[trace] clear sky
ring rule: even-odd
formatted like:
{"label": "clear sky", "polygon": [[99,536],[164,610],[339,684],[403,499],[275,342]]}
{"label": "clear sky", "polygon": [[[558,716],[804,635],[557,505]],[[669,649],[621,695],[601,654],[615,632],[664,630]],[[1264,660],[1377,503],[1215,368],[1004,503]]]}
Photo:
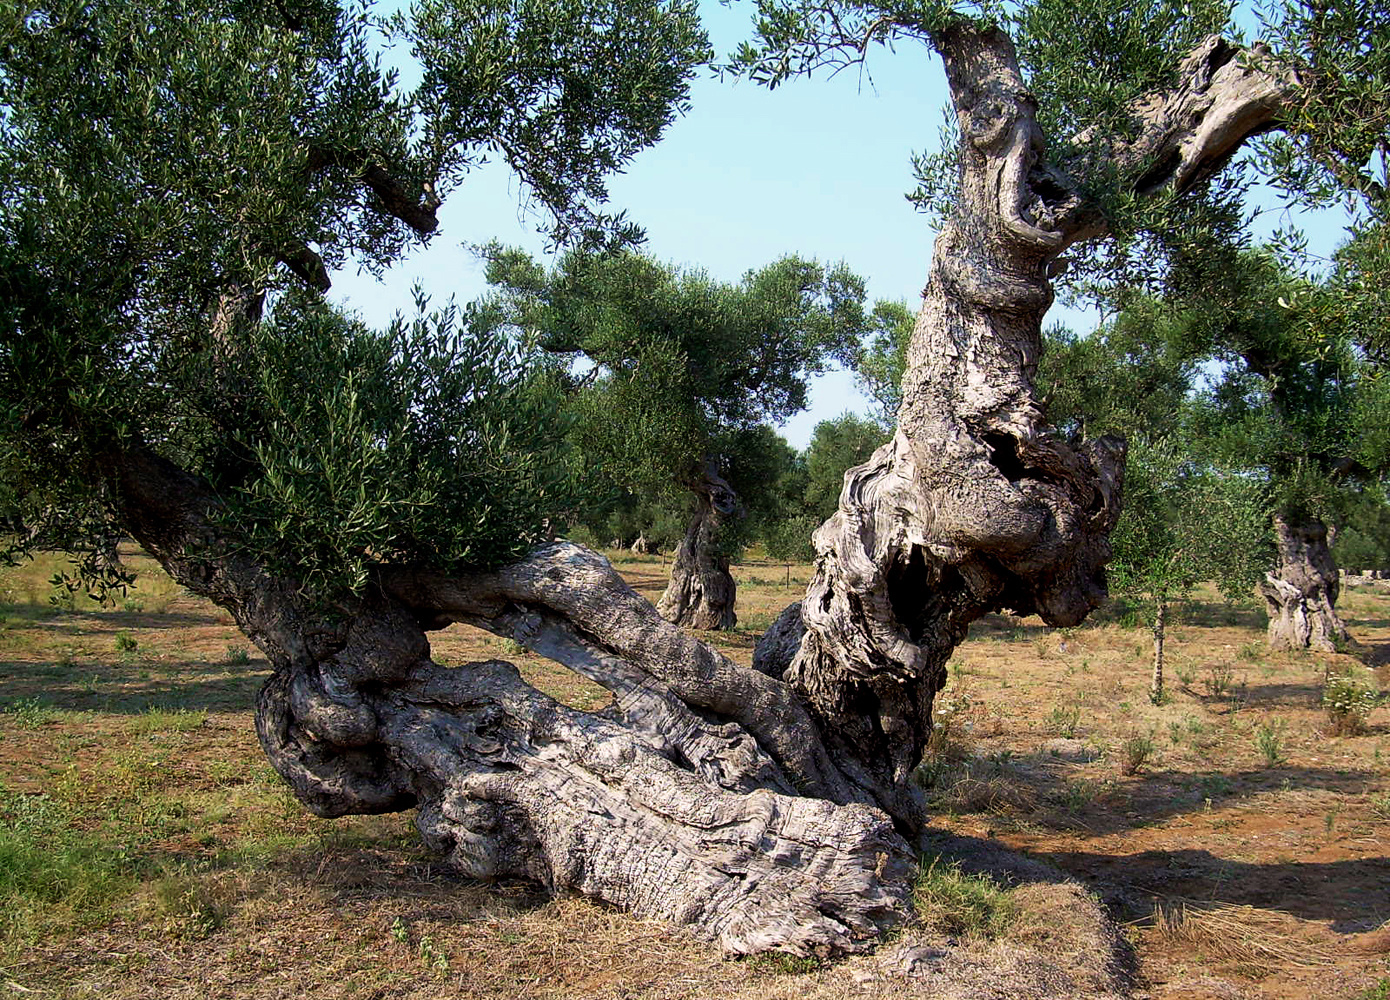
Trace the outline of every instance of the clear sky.
{"label": "clear sky", "polygon": [[[926,277],[934,232],[903,196],[914,184],[909,163],[912,152],[935,148],[947,92],[939,59],[921,44],[903,43],[894,53],[880,48],[870,54],[867,73],[792,82],[770,91],[747,82],[721,82],[705,75],[692,88],[690,113],[675,122],[658,145],[639,154],[627,173],[611,179],[611,204],[646,229],[650,254],[675,264],[702,268],[717,278],[730,281],[789,252],[828,261],[842,260],[867,279],[870,298],[903,299],[916,308]],[[435,241],[394,269],[383,283],[351,272],[334,275],[335,297],[375,325],[411,308],[410,287],[418,282],[438,304],[452,295],[469,302],[485,290],[481,264],[469,248],[495,239],[541,253],[545,240],[521,209],[522,192],[503,164],[492,164],[475,172],[444,202]],[[810,410],[794,417],[780,431],[798,448],[806,446],[815,423],[849,410],[867,413],[868,405],[848,372],[831,372],[813,384]],[[749,33],[750,4],[727,6],[707,0],[700,7],[717,53],[726,54]],[[1337,221],[1315,221],[1315,246],[1329,248],[1342,228]],[[1073,313],[1069,323],[1082,330],[1094,321]]]}

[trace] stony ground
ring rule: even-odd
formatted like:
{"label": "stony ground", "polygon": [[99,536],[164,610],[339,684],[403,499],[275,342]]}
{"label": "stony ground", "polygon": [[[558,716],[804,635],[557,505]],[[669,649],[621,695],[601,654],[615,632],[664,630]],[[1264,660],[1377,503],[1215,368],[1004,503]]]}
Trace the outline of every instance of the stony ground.
{"label": "stony ground", "polygon": [[[1339,656],[1272,654],[1264,650],[1259,610],[1204,596],[1181,609],[1169,640],[1170,698],[1158,707],[1147,700],[1149,635],[1119,606],[1078,630],[1048,630],[1035,619],[988,618],[953,661],[935,751],[921,771],[936,811],[926,857],[942,856],[923,883],[929,917],[876,958],[832,965],[776,958],[729,962],[689,937],[575,899],[546,901],[524,886],[483,886],[458,881],[419,848],[408,816],[312,819],[263,762],[251,726],[251,703],[268,667],[219,610],[190,597],[132,553],[143,579],[119,608],[51,604],[53,560],[0,574],[0,992],[20,997],[643,997],[1024,997],[1102,995],[1119,981],[1133,996],[1184,998],[1390,998],[1390,708],[1370,709],[1358,731],[1333,736],[1320,698],[1327,675],[1386,688],[1390,655],[1390,591],[1356,588],[1340,604],[1358,644]],[[751,563],[740,568],[740,629],[706,638],[746,663],[758,635],[805,584],[807,567]],[[436,635],[436,657],[452,663],[489,656],[511,659],[538,685],[581,708],[603,705],[605,693],[492,637],[456,627]],[[668,568],[658,556],[618,560],[631,583],[655,599]],[[1003,893],[971,872],[1014,872]],[[1124,933],[1111,941],[1095,898]]]}

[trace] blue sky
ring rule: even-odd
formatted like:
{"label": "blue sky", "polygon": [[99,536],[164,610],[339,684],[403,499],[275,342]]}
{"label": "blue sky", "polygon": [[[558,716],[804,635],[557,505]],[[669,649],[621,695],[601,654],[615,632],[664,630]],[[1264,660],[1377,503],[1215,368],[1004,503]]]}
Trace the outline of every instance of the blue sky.
{"label": "blue sky", "polygon": [[[935,148],[947,92],[939,60],[923,45],[904,43],[893,53],[881,48],[870,54],[867,74],[845,72],[830,80],[793,81],[775,90],[703,77],[692,86],[691,112],[674,123],[661,143],[641,153],[627,172],[611,181],[612,204],[646,229],[650,254],[678,265],[699,267],[726,281],[788,253],[845,263],[867,279],[870,298],[904,299],[915,308],[926,278],[934,232],[903,196],[913,185],[909,159],[913,152]],[[410,289],[417,281],[438,304],[452,295],[467,302],[486,290],[481,264],[467,247],[497,240],[541,253],[545,241],[521,207],[522,191],[503,165],[493,164],[476,171],[440,210],[440,230],[428,250],[417,251],[381,281],[344,271],[334,276],[334,297],[374,324],[384,324],[397,310],[410,310]],[[849,410],[867,413],[868,405],[848,372],[831,372],[813,383],[810,410],[794,417],[780,430],[796,448],[805,446],[816,423]],[[727,53],[749,32],[750,5],[706,2],[700,7],[717,53]],[[1341,221],[1325,216],[1312,221],[1314,247],[1326,252],[1337,240]],[[1080,330],[1093,324],[1091,317],[1054,313]],[[1272,228],[1278,214],[1271,212],[1261,228]]]}

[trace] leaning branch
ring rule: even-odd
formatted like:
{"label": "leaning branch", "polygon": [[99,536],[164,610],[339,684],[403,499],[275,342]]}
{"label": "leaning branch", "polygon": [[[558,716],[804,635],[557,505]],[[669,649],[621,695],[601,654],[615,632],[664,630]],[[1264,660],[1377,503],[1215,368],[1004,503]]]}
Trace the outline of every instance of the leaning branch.
{"label": "leaning branch", "polygon": [[397,219],[422,236],[434,232],[438,225],[437,210],[443,204],[432,181],[422,181],[418,194],[408,189],[397,176],[378,163],[372,162],[362,155],[340,150],[316,146],[310,150],[308,164],[311,173],[330,167],[336,167],[354,171],[362,183],[375,197],[377,207],[386,214]]}
{"label": "leaning branch", "polygon": [[[1147,95],[1131,108],[1137,129],[1133,138],[1103,143],[1101,150],[1121,176],[1128,176],[1136,193],[1185,192],[1212,175],[1252,136],[1279,127],[1280,117],[1301,86],[1296,73],[1278,61],[1261,42],[1245,49],[1213,34],[1183,60],[1176,85],[1169,90]],[[1077,151],[1096,148],[1097,138],[1088,131],[1076,136],[1069,144]]]}

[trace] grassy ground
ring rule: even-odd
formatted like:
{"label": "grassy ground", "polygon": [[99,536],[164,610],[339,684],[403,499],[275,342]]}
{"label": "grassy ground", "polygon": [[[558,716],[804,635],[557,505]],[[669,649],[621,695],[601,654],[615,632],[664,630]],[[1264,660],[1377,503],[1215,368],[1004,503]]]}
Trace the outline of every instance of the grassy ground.
{"label": "grassy ground", "polygon": [[[687,937],[578,900],[545,901],[523,886],[487,887],[457,880],[420,849],[409,816],[311,818],[260,756],[250,720],[255,693],[269,668],[220,611],[188,595],[133,552],[140,583],[119,608],[50,604],[52,557],[0,576],[0,996],[426,997],[898,996],[898,986],[852,971],[781,959],[729,962]],[[1035,619],[992,617],[977,625],[952,664],[935,751],[922,769],[946,856],[927,863],[919,892],[932,932],[992,949],[1013,934],[1057,951],[1057,898],[1005,892],[970,874],[969,845],[1011,848],[1081,880],[1127,925],[1140,992],[1156,997],[1390,997],[1390,709],[1377,707],[1335,736],[1320,701],[1325,674],[1386,686],[1380,651],[1390,649],[1390,592],[1347,593],[1341,606],[1360,645],[1352,656],[1269,654],[1262,644],[1262,614],[1206,596],[1183,609],[1169,639],[1171,699],[1157,707],[1147,700],[1149,636],[1121,612],[1074,630],[1047,630]],[[808,568],[753,563],[740,568],[739,629],[707,637],[734,658],[749,663],[757,636],[806,583]],[[536,685],[583,709],[603,705],[606,694],[554,665],[457,625],[434,637],[436,657],[451,663],[493,655],[513,660]],[[668,567],[660,558],[622,557],[616,563],[636,588],[655,599]],[[1017,987],[980,984],[979,996],[1038,996],[1022,972]]]}

